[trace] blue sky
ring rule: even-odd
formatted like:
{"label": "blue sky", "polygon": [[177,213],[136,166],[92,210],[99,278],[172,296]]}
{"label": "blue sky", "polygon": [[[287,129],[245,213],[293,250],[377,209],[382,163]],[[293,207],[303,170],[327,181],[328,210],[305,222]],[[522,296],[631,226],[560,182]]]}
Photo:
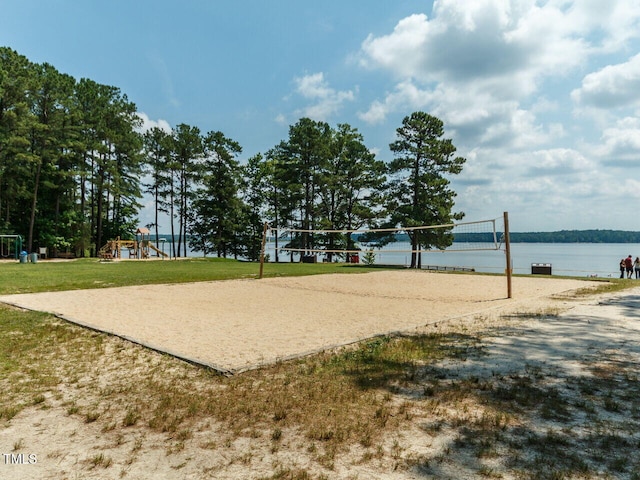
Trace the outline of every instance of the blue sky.
{"label": "blue sky", "polygon": [[640,230],[637,212],[640,201],[640,0],[435,0],[352,0],[307,2],[297,0],[197,1],[92,1],[0,0],[0,45],[11,47],[32,61],[50,63],[63,73],[119,87],[136,105],[146,124],[172,127],[180,123],[197,126],[203,131],[220,130],[243,146],[242,161],[287,139],[288,127],[304,115],[335,125],[346,122],[364,134],[365,142],[383,160],[392,159],[388,147],[404,116],[421,109],[444,120],[446,133],[467,161],[464,171],[452,181],[458,195],[456,205],[470,221],[499,217],[509,210],[512,231],[542,231],[591,228]]}

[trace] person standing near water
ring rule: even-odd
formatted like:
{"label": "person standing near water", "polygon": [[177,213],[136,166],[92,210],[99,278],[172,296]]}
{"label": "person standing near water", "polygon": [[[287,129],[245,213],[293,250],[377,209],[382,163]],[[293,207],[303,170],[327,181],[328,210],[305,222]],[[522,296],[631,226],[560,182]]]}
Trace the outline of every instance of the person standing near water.
{"label": "person standing near water", "polygon": [[633,270],[633,260],[631,255],[629,255],[625,260],[625,267],[627,275],[627,278],[630,279],[632,278]]}
{"label": "person standing near water", "polygon": [[640,279],[640,257],[636,257],[634,264],[635,277],[636,279]]}
{"label": "person standing near water", "polygon": [[619,266],[620,270],[620,279],[623,279],[624,277],[626,267],[625,266],[625,258],[621,259]]}

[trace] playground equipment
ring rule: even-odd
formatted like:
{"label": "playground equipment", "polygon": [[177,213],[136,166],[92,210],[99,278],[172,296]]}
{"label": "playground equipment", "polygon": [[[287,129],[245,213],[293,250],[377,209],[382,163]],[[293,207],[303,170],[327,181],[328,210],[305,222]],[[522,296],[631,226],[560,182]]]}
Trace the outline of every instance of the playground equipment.
{"label": "playground equipment", "polygon": [[0,256],[3,258],[12,258],[18,260],[23,247],[23,241],[21,235],[0,235]]}
{"label": "playground equipment", "polygon": [[129,258],[142,259],[150,258],[152,251],[156,252],[157,256],[168,257],[168,255],[156,247],[150,239],[150,233],[148,228],[141,227],[136,230],[136,240],[123,240],[118,237],[114,240],[109,240],[99,251],[99,258],[106,260],[111,260],[117,258],[122,259],[122,249],[127,249]]}

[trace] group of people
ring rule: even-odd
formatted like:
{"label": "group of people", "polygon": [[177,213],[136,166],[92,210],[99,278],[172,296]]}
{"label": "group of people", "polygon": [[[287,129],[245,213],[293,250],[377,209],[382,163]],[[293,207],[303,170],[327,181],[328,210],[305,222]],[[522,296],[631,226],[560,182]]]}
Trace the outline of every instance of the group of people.
{"label": "group of people", "polygon": [[620,262],[620,278],[625,278],[625,272],[626,274],[626,278],[630,279],[632,278],[635,270],[635,278],[640,280],[640,257],[636,257],[635,262],[630,254],[627,258],[623,258]]}

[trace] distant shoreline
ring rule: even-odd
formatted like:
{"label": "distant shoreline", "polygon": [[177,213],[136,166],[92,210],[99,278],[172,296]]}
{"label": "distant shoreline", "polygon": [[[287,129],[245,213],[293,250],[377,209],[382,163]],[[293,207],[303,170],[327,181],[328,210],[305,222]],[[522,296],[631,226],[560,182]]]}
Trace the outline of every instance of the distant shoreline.
{"label": "distant shoreline", "polygon": [[510,241],[513,243],[612,243],[616,244],[631,243],[640,243],[640,232],[634,231],[608,230],[564,230],[552,232],[514,232],[510,233]]}
{"label": "distant shoreline", "polygon": [[[606,230],[595,230],[566,230],[547,232],[510,232],[510,243],[592,243],[615,244],[640,244],[640,231]],[[493,233],[460,233],[455,235],[455,242],[481,243],[484,242],[493,243]],[[408,234],[396,234],[396,241],[409,241]],[[171,238],[171,234],[159,234],[160,238],[168,242]],[[502,236],[502,232],[495,232],[499,241]],[[352,238],[357,242],[359,235],[355,234]],[[154,242],[155,240],[155,235],[151,235]],[[175,236],[176,241],[179,237]],[[182,240],[184,242],[184,236]]]}

